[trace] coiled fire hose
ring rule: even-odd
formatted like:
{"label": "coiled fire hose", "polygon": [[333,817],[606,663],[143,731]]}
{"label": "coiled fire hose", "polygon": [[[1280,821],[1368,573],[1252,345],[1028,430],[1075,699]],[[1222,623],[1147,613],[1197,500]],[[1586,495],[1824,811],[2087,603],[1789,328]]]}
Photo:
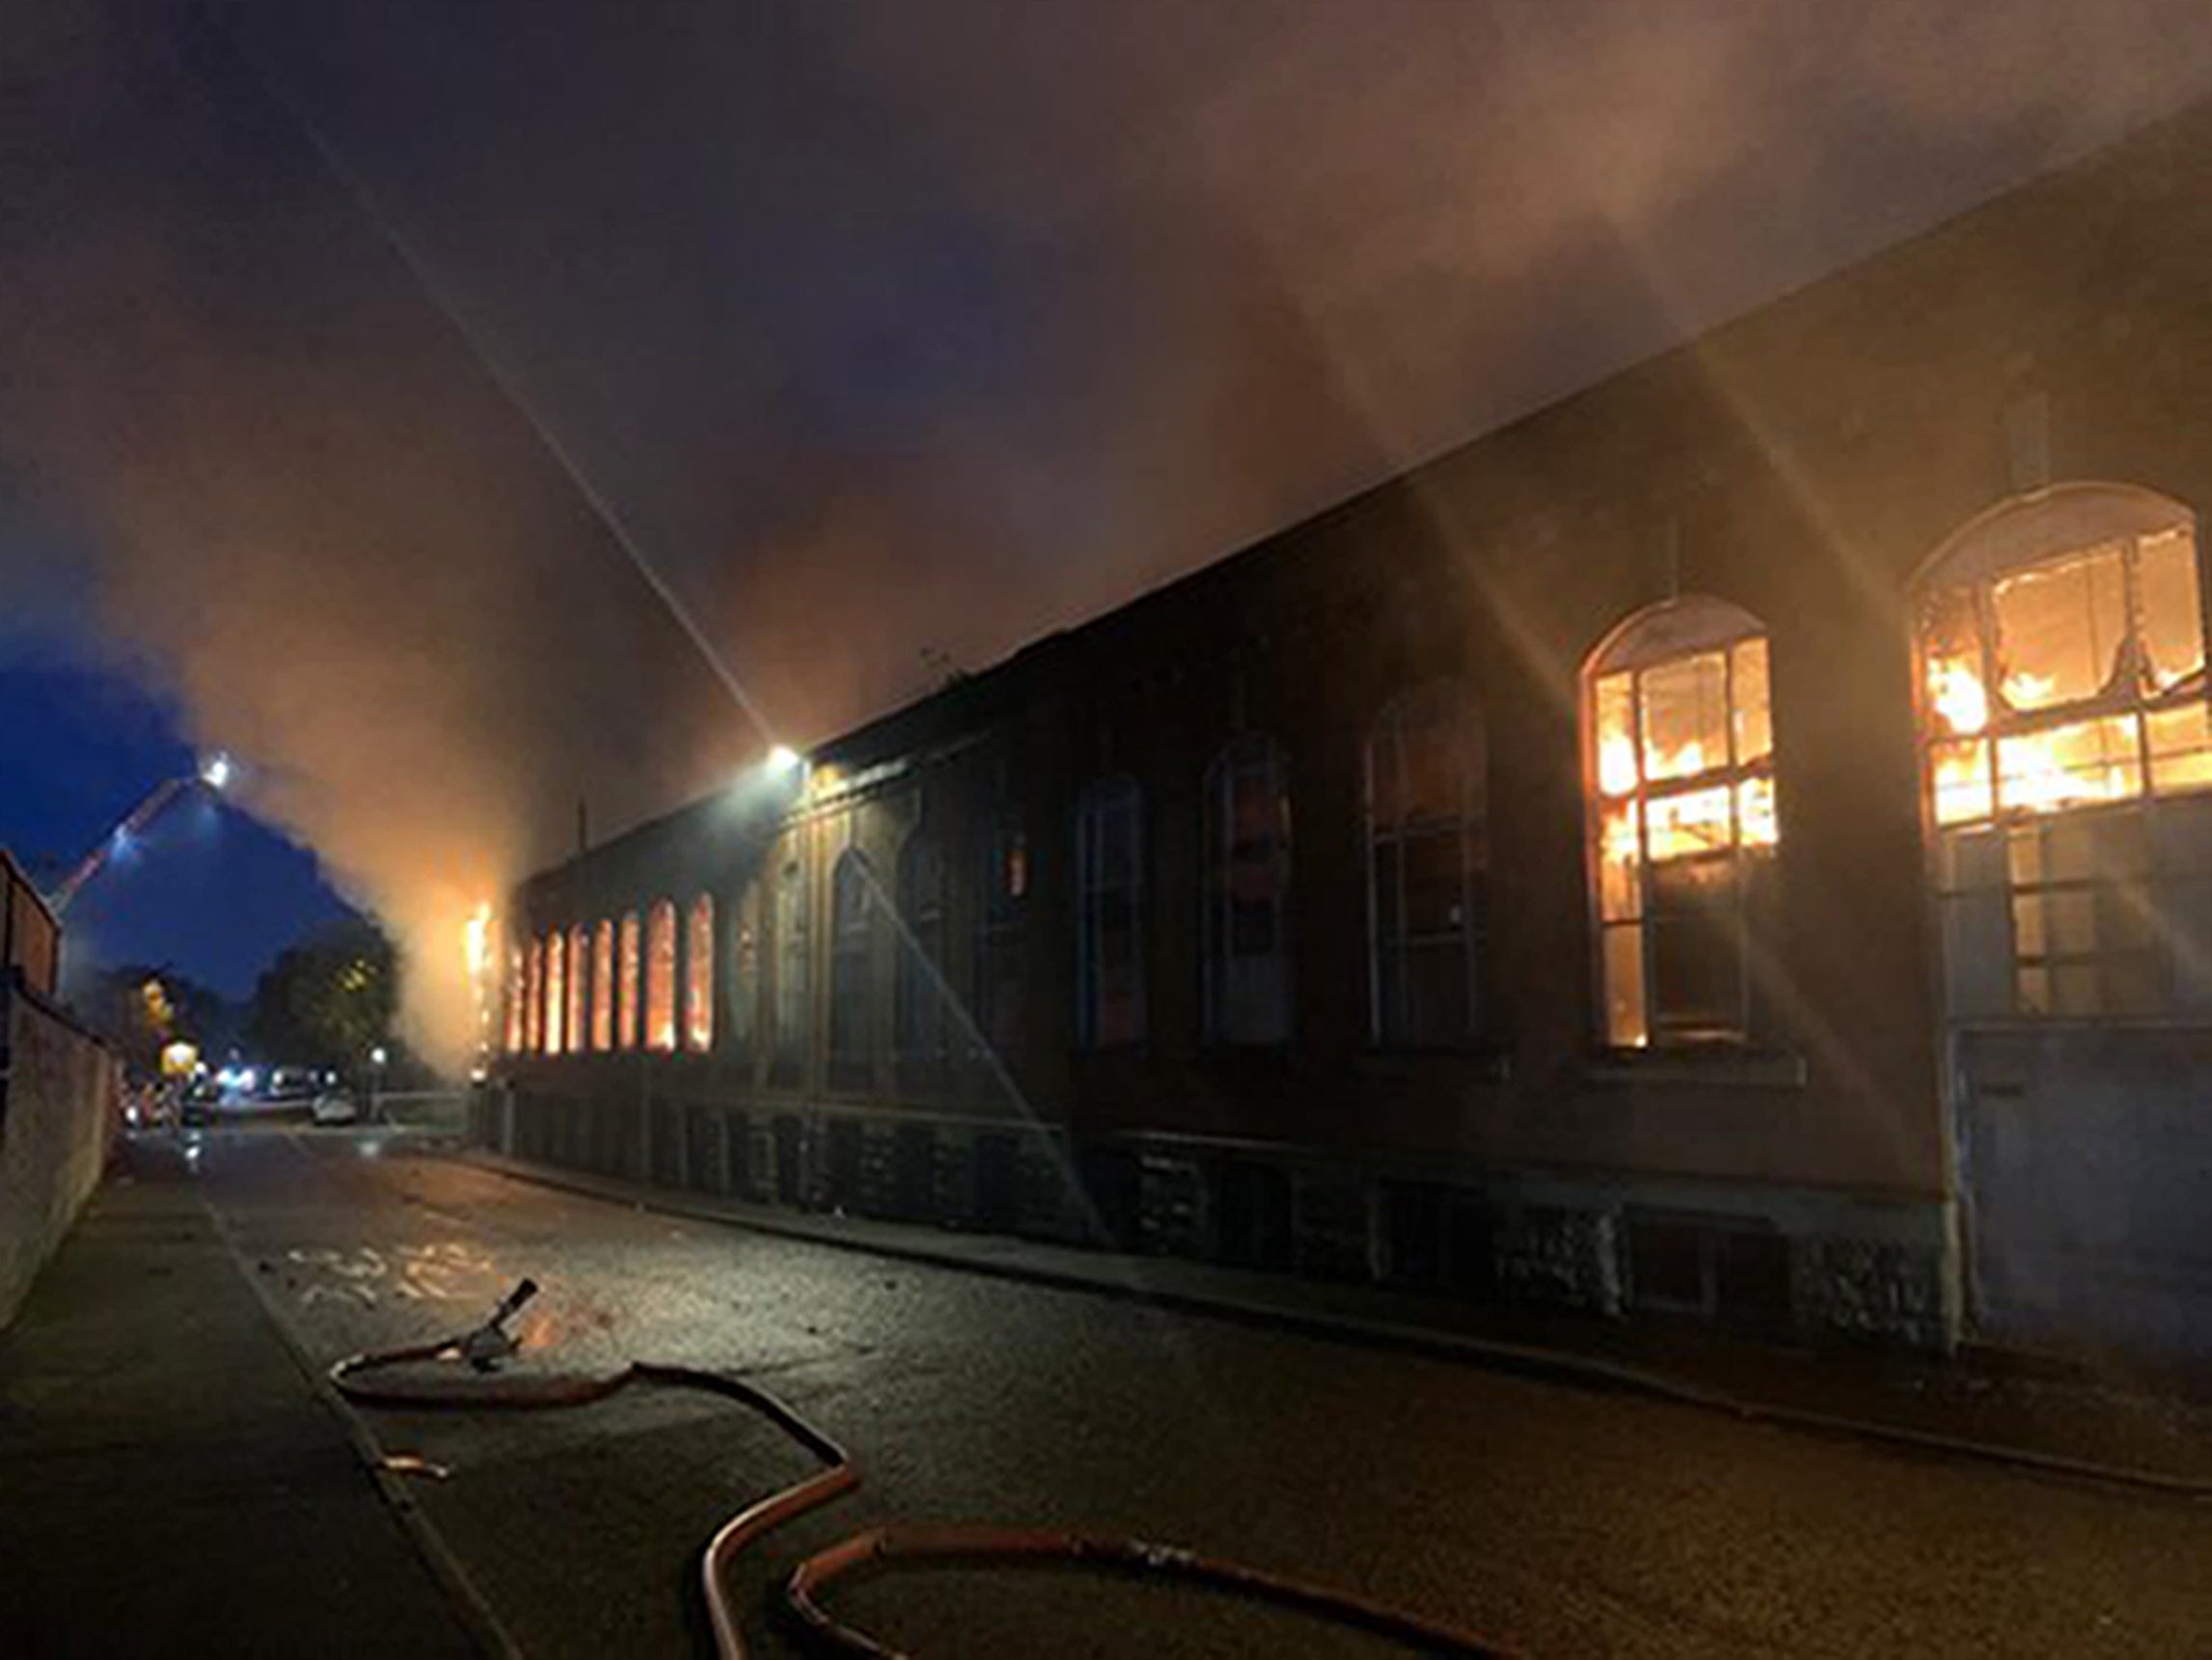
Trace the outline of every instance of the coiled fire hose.
{"label": "coiled fire hose", "polygon": [[[891,1660],[910,1660],[904,1652],[840,1621],[822,1606],[817,1593],[832,1582],[870,1566],[955,1563],[967,1565],[1079,1565],[1180,1582],[1274,1604],[1427,1652],[1474,1660],[1507,1660],[1508,1650],[1469,1633],[1350,1593],[1182,1549],[1136,1539],[990,1526],[930,1525],[877,1528],[857,1534],[807,1558],[792,1571],[784,1588],[785,1606],[803,1634],[819,1652]],[[719,1527],[700,1556],[699,1580],[720,1660],[746,1660],[739,1619],[724,1591],[730,1565],[748,1546],[777,1528],[859,1487],[859,1468],[842,1447],[778,1398],[732,1374],[686,1366],[633,1362],[613,1374],[445,1387],[368,1375],[419,1362],[460,1360],[487,1374],[519,1348],[505,1323],[538,1292],[534,1282],[525,1278],[481,1325],[456,1337],[353,1355],[334,1364],[328,1377],[344,1398],[363,1406],[423,1410],[545,1410],[602,1402],[635,1383],[695,1389],[741,1403],[776,1425],[822,1463],[821,1470],[752,1504]]]}

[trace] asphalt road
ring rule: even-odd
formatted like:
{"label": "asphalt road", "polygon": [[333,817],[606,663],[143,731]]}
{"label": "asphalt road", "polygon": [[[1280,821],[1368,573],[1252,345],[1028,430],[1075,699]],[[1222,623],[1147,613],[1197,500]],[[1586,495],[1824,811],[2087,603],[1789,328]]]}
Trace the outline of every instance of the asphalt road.
{"label": "asphalt road", "polygon": [[[790,1652],[765,1614],[772,1587],[799,1557],[861,1526],[891,1519],[994,1521],[1136,1535],[1327,1582],[1474,1629],[1528,1656],[1959,1654],[2212,1656],[2212,1510],[1730,1421],[1716,1415],[770,1238],[560,1193],[356,1134],[245,1130],[204,1137],[198,1180],[240,1258],[300,1346],[322,1361],[470,1326],[522,1275],[539,1281],[519,1374],[598,1371],[637,1356],[734,1370],[775,1391],[854,1450],[864,1491],[774,1537],[736,1581],[765,1654]],[[533,1657],[704,1652],[704,1627],[691,1577],[699,1545],[727,1514],[810,1467],[772,1428],[706,1399],[639,1393],[578,1411],[491,1417],[373,1413],[381,1446],[436,1459],[452,1475],[414,1485],[424,1514],[516,1643]],[[1379,1655],[1402,1650],[1208,1595],[1081,1574],[967,1570],[886,1575],[836,1592],[839,1611],[922,1656]]]}

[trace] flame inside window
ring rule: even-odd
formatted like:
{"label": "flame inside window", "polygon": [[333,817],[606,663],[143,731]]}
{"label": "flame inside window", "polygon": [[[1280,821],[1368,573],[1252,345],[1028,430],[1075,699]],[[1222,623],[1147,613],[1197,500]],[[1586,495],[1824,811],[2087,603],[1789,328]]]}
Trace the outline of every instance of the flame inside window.
{"label": "flame inside window", "polygon": [[2017,814],[2042,814],[2212,786],[2212,753],[2203,715],[2204,646],[2194,536],[2186,526],[2145,536],[2099,543],[1936,592],[1922,607],[1920,653],[1931,808],[1937,825],[1951,827]]}

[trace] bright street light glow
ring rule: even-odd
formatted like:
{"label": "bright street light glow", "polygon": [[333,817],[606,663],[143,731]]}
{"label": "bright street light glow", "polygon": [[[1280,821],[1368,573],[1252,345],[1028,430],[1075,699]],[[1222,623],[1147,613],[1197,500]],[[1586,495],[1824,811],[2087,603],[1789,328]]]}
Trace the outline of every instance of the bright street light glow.
{"label": "bright street light glow", "polygon": [[233,768],[230,757],[225,753],[218,751],[206,759],[203,764],[200,775],[202,781],[211,789],[220,792],[226,789],[232,776]]}
{"label": "bright street light glow", "polygon": [[387,1064],[388,1056],[386,1048],[380,1045],[371,1049],[369,1058],[373,1066],[381,1068]]}
{"label": "bright street light glow", "polygon": [[797,751],[784,744],[778,744],[771,748],[765,762],[766,769],[774,775],[788,775],[801,765],[803,759]]}

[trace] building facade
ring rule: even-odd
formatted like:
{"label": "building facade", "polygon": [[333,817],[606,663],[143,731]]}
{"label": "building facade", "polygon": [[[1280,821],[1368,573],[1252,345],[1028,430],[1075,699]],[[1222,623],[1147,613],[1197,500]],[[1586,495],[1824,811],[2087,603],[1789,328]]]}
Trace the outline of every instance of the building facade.
{"label": "building facade", "polygon": [[2212,1335],[2212,769],[2197,504],[2212,499],[2212,114],[2172,122],[1778,302],[1081,627],[529,882],[512,897],[499,1077],[479,1131],[518,1155],[724,1193],[1599,1311],[1694,1314],[1772,1332],[2207,1349]]}

